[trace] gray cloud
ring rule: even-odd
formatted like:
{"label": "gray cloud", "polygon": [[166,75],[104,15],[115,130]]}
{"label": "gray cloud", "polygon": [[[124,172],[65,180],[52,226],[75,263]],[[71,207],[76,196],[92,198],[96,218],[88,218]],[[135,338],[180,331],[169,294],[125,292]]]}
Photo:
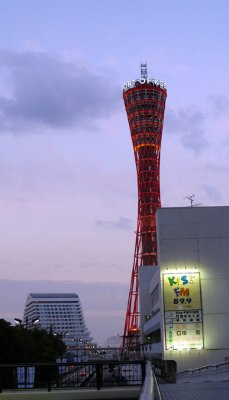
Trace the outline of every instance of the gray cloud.
{"label": "gray cloud", "polygon": [[204,121],[205,117],[205,115],[201,112],[190,108],[186,110],[184,110],[184,109],[176,111],[176,112],[170,109],[169,108],[166,112],[166,122],[170,128],[170,132],[174,134],[183,133],[187,132],[188,131],[194,126],[194,127],[198,126]]}
{"label": "gray cloud", "polygon": [[101,264],[96,262],[92,262],[90,263],[82,263],[78,266],[80,266],[80,268],[86,269],[93,270],[99,267],[100,265]]}
{"label": "gray cloud", "polygon": [[220,201],[221,197],[220,193],[218,191],[215,187],[207,185],[204,185],[203,188],[208,198],[215,202],[216,202]]}
{"label": "gray cloud", "polygon": [[6,95],[6,90],[0,90],[0,114],[1,118],[0,127],[0,131],[12,130],[15,131],[28,129],[34,126],[40,126],[55,129],[68,127],[81,124],[88,125],[92,124],[96,118],[108,116],[114,109],[120,97],[119,88],[112,84],[112,80],[107,76],[101,76],[84,68],[71,63],[66,63],[55,57],[45,53],[23,52],[19,53],[7,51],[0,51],[0,73],[7,70],[9,95]]}
{"label": "gray cloud", "polygon": [[179,110],[176,112],[168,109],[166,113],[165,120],[165,126],[168,132],[172,134],[180,135],[182,144],[186,147],[191,149],[198,155],[203,149],[207,147],[208,143],[207,139],[205,137],[205,132],[203,128],[204,123],[206,118],[206,115],[200,111],[194,110],[190,108],[186,110]]}
{"label": "gray cloud", "polygon": [[215,111],[219,113],[219,114],[223,114],[228,111],[229,107],[229,99],[226,97],[222,95],[212,95],[212,94],[208,96],[208,101],[214,112]]}
{"label": "gray cloud", "polygon": [[96,225],[97,227],[101,227],[107,229],[118,229],[127,230],[131,229],[132,222],[131,220],[124,217],[120,217],[118,221],[112,221],[98,220],[96,221]]}
{"label": "gray cloud", "polygon": [[211,94],[207,96],[206,106],[206,110],[205,112],[195,109],[192,105],[188,108],[175,111],[170,109],[166,109],[165,120],[165,127],[169,134],[179,135],[182,144],[186,147],[192,150],[197,154],[204,150],[209,144],[206,135],[206,131],[205,124],[208,118],[213,116],[216,118],[223,114],[227,113],[229,108],[229,100],[227,97],[220,95],[213,95]]}
{"label": "gray cloud", "polygon": [[206,168],[212,172],[221,174],[222,173],[228,172],[229,171],[229,167],[227,166],[222,166],[216,165],[212,163],[208,163],[207,165],[206,163]]}
{"label": "gray cloud", "polygon": [[183,136],[182,141],[183,145],[188,148],[192,149],[194,152],[198,154],[204,149],[208,146],[208,142],[206,138],[205,139],[205,134],[203,130],[196,128],[193,130],[187,131],[187,133]]}

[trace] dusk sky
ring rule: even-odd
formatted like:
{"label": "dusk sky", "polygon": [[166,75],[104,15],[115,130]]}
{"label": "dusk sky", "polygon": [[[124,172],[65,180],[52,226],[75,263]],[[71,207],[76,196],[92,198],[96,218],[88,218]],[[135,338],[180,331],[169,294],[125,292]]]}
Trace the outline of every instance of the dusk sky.
{"label": "dusk sky", "polygon": [[12,321],[14,317],[22,317],[27,294],[31,292],[74,292],[79,294],[85,313],[86,320],[93,337],[102,345],[109,336],[123,333],[123,328],[133,260],[137,211],[137,194],[136,173],[131,140],[122,97],[122,84],[140,76],[140,63],[147,61],[149,77],[166,81],[168,91],[161,154],[161,198],[163,207],[190,206],[186,196],[195,194],[195,203],[205,206],[229,205],[229,96],[229,28],[228,24],[229,4],[228,0],[162,0],[158,1],[88,0],[1,0],[0,5],[0,264],[1,268],[0,291],[0,317]]}

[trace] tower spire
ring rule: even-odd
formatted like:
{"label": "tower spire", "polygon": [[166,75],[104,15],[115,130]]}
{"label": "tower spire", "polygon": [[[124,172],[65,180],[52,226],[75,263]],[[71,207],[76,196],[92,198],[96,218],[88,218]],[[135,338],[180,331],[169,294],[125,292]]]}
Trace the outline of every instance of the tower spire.
{"label": "tower spire", "polygon": [[143,79],[147,79],[147,63],[141,63],[141,78]]}

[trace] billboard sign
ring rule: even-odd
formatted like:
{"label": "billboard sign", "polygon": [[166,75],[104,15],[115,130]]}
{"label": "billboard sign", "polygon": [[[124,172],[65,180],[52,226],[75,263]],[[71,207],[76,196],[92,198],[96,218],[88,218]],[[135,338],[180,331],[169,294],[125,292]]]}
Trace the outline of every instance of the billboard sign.
{"label": "billboard sign", "polygon": [[200,285],[200,276],[199,272],[188,272],[173,273],[164,273],[163,278],[164,315],[165,321],[165,337],[166,349],[198,349],[203,348],[203,332],[202,309]]}

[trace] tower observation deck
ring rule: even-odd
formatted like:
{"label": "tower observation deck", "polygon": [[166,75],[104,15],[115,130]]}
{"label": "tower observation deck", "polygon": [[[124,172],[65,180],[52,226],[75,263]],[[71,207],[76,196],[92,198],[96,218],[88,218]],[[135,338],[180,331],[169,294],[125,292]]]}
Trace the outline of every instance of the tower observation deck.
{"label": "tower observation deck", "polygon": [[166,86],[164,82],[156,79],[151,79],[147,77],[147,64],[141,64],[141,78],[127,82],[123,87],[123,96],[132,140],[137,173],[138,195],[138,208],[137,225],[134,257],[125,322],[122,347],[128,347],[137,346],[140,342],[139,290],[138,279],[138,270],[139,266],[152,266],[157,265],[156,213],[157,208],[161,207],[160,194],[160,153],[164,116],[165,105],[167,94]]}

